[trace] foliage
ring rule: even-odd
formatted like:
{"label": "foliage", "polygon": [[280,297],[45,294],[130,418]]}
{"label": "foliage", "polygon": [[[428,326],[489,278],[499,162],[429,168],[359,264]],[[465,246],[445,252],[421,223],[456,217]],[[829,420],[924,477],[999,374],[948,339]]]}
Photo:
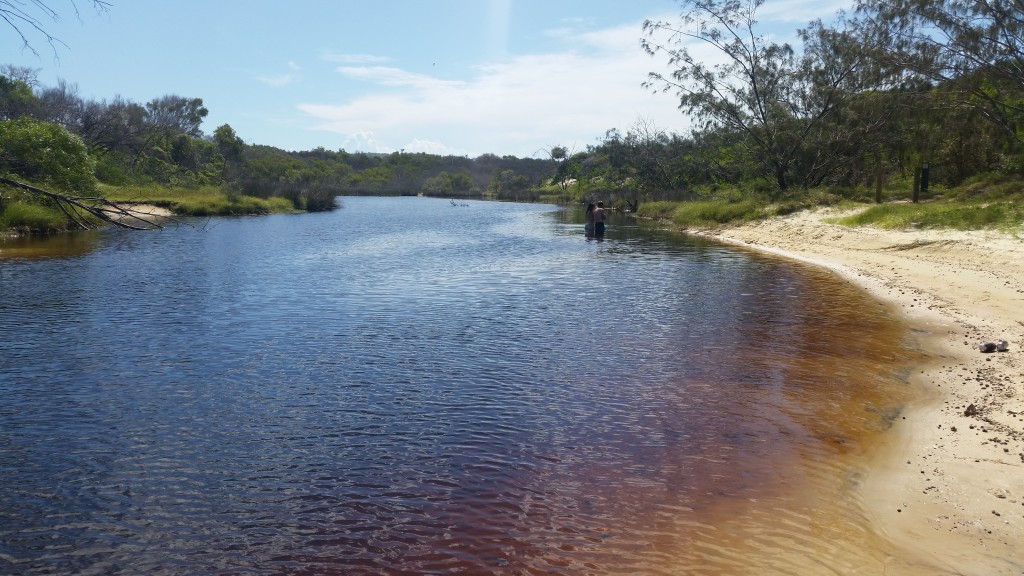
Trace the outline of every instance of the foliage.
{"label": "foliage", "polygon": [[1024,23],[1019,0],[946,0],[927,2],[916,0],[859,0],[856,10],[863,18],[858,30],[860,35],[880,44],[879,60],[893,68],[903,70],[906,77],[938,86],[960,107],[979,110],[987,122],[991,122],[1008,136],[1019,141],[1024,135],[1020,125],[1024,117],[1024,100],[1020,97],[1024,82]]}
{"label": "foliage", "polygon": [[23,81],[0,75],[0,120],[12,119],[31,114],[36,106],[36,100],[29,85]]}
{"label": "foliage", "polygon": [[200,127],[203,119],[208,115],[208,111],[203,105],[202,98],[188,98],[175,95],[167,95],[155,99],[146,104],[147,115],[146,122],[155,133],[167,136],[182,134],[194,137],[202,136],[202,132]]}
{"label": "foliage", "polygon": [[515,199],[519,198],[521,194],[528,189],[528,182],[525,176],[519,175],[509,168],[498,173],[489,186],[489,190],[496,199]]}
{"label": "foliage", "polygon": [[15,120],[0,121],[0,173],[8,173],[24,179],[40,182],[62,191],[86,194],[93,192],[96,186],[94,171],[95,164],[80,138],[68,132],[57,124],[42,122],[24,116]]}
{"label": "foliage", "polygon": [[220,216],[263,215],[278,212],[288,212],[293,211],[291,203],[288,199],[280,198],[265,199],[248,196],[233,196],[222,195],[215,197],[194,197],[184,198],[173,203],[171,207],[176,214],[192,216]]}
{"label": "foliage", "polygon": [[436,176],[428,178],[424,181],[421,187],[421,192],[428,196],[468,196],[472,192],[473,184],[471,177],[466,173],[448,174],[450,173],[443,171]]}
{"label": "foliage", "polygon": [[[849,49],[853,44],[849,35],[817,25],[801,33],[806,47],[801,54],[788,44],[776,43],[757,31],[756,12],[765,0],[681,0],[682,12],[679,23],[645,21],[643,47],[652,55],[665,55],[675,70],[668,76],[652,72],[646,86],[679,94],[679,108],[693,115],[702,131],[719,130],[742,134],[741,144],[751,159],[763,166],[782,194],[795,182],[806,188],[823,182],[848,146],[835,141],[837,135],[856,143],[868,134],[867,125],[854,132],[832,130],[830,125],[847,98],[860,92],[874,77],[864,72],[862,51]],[[693,42],[709,47],[722,56],[722,62],[711,64],[693,48]]]}
{"label": "foliage", "polygon": [[[710,223],[793,212],[812,206],[842,202],[889,202],[907,200],[937,205],[945,198],[971,204],[971,210],[952,219],[967,222],[1012,221],[1019,192],[1013,199],[994,196],[992,179],[1001,179],[999,187],[1015,191],[1024,188],[1024,30],[1018,0],[971,1],[965,0],[859,0],[851,14],[840,13],[833,23],[809,22],[792,45],[779,42],[758,27],[757,14],[765,0],[681,0],[678,22],[645,22],[642,43],[649,53],[665,57],[674,68],[668,75],[650,74],[647,87],[676,94],[679,108],[698,122],[685,134],[675,133],[640,119],[626,129],[612,128],[584,151],[555,146],[540,147],[541,159],[484,154],[475,158],[404,152],[376,153],[318,149],[294,152],[245,142],[227,123],[204,135],[201,124],[208,114],[201,98],[165,95],[141,104],[118,97],[101,101],[82,99],[73,83],[41,88],[35,70],[0,65],[0,119],[58,140],[80,139],[74,157],[54,160],[61,147],[0,148],[0,170],[23,175],[39,183],[70,185],[69,174],[78,175],[75,184],[88,187],[87,174],[118,187],[167,191],[159,201],[195,213],[238,213],[243,211],[335,209],[338,195],[434,195],[564,203],[598,200],[631,212],[671,211],[673,220]],[[30,141],[27,132],[14,139]]]}

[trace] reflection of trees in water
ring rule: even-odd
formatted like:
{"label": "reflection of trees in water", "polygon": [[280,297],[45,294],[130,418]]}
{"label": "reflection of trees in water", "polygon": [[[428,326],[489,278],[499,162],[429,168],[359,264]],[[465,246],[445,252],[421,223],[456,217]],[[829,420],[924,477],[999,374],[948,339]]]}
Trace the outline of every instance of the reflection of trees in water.
{"label": "reflection of trees in water", "polygon": [[7,259],[59,258],[85,255],[96,249],[99,237],[95,231],[71,234],[64,233],[46,236],[20,236],[8,238],[0,237],[0,261]]}

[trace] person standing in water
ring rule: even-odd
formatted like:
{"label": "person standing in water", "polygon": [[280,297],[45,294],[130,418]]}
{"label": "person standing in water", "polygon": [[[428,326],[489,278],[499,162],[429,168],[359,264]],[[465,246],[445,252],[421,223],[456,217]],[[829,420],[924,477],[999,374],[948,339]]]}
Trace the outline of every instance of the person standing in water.
{"label": "person standing in water", "polygon": [[593,213],[594,223],[594,235],[598,238],[603,238],[605,231],[606,212],[605,211],[603,202],[599,201]]}
{"label": "person standing in water", "polygon": [[585,234],[588,238],[594,235],[595,221],[594,217],[595,207],[594,203],[588,203],[585,214]]}

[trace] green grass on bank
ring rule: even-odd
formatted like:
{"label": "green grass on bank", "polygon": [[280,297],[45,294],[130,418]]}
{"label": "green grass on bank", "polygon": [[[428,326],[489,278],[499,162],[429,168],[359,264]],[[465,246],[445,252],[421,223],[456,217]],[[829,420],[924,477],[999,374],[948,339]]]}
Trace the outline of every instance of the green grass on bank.
{"label": "green grass on bank", "polygon": [[[290,199],[278,197],[262,198],[224,193],[219,187],[183,188],[172,188],[157,186],[115,186],[100,184],[97,190],[98,195],[111,201],[121,203],[150,204],[166,208],[178,216],[217,216],[262,215],[274,213],[298,213]],[[63,212],[55,205],[20,189],[5,187],[0,189],[0,233],[33,234],[50,234],[67,231],[74,227]],[[89,215],[79,214],[80,218],[92,219]]]}
{"label": "green grass on bank", "polygon": [[33,233],[50,234],[66,230],[68,225],[66,216],[58,209],[30,202],[17,200],[8,202],[0,203],[0,236],[4,230],[10,230],[19,233]]}
{"label": "green grass on bank", "polygon": [[686,202],[673,201],[645,203],[640,206],[637,216],[670,223],[678,228],[691,229],[712,228],[728,224],[738,224],[788,214],[806,209],[825,206],[835,206],[852,210],[853,215],[835,219],[835,223],[850,226],[870,226],[887,229],[938,228],[965,230],[999,230],[1014,233],[1024,233],[1024,179],[1006,177],[999,179],[979,178],[954,189],[949,189],[916,203],[910,202],[905,191],[897,193],[886,191],[884,204],[874,204],[865,194],[846,191],[813,190],[800,193],[782,202],[771,202],[761,199],[743,199],[739,194],[726,194],[727,199]]}
{"label": "green grass on bank", "polygon": [[[714,190],[715,199],[692,201],[656,201],[641,203],[637,215],[642,218],[664,222],[681,229],[705,229],[780,216],[815,207],[834,206],[850,209],[851,216],[835,219],[836,223],[851,226],[871,226],[890,229],[932,228],[1001,230],[1024,235],[1024,177],[1000,177],[980,177],[954,189],[934,190],[917,204],[909,202],[906,184],[901,182],[883,192],[884,204],[875,204],[864,190],[815,190],[792,193],[785,201],[770,202],[764,197],[737,189]],[[220,187],[174,188],[159,186],[115,186],[100,184],[98,191],[101,196],[115,202],[152,204],[166,208],[181,216],[226,216],[297,212],[290,199],[277,197],[261,198],[225,193]],[[69,225],[61,211],[15,189],[0,188],[0,229],[29,233],[51,233],[67,230]],[[522,201],[548,201],[561,204],[571,201],[561,190],[537,193],[532,198],[516,198]],[[604,199],[613,205],[615,197]]]}
{"label": "green grass on bank", "polygon": [[666,221],[683,228],[693,228],[712,227],[728,223],[741,223],[768,217],[768,205],[751,200],[737,201],[718,201],[710,200],[685,202],[661,201],[641,204],[637,212],[638,217]]}
{"label": "green grass on bank", "polygon": [[219,187],[181,188],[169,188],[157,186],[116,186],[100,185],[100,194],[109,200],[117,202],[150,204],[167,208],[177,215],[186,216],[211,216],[256,215],[297,212],[289,199],[280,197],[262,198],[224,193]]}
{"label": "green grass on bank", "polygon": [[979,230],[988,229],[1019,233],[1024,225],[1024,180],[1019,176],[994,177],[981,174],[958,187],[944,191],[941,197],[917,203],[904,201],[871,206],[854,215],[836,220],[840,224],[851,226],[872,226],[885,229],[940,228],[963,230]]}
{"label": "green grass on bank", "polygon": [[1020,200],[984,201],[953,201],[936,201],[914,204],[908,203],[873,205],[858,213],[844,218],[836,219],[837,223],[849,226],[871,226],[885,229],[940,228],[962,230],[975,230],[988,229],[1008,231],[1019,231],[1024,224],[1024,205]]}

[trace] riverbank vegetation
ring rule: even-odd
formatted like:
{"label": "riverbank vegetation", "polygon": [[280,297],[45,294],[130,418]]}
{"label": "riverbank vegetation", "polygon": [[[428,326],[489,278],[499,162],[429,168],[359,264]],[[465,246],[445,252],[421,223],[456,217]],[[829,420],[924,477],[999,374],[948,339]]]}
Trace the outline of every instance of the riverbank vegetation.
{"label": "riverbank vegetation", "polygon": [[[0,176],[66,194],[161,205],[179,214],[209,215],[332,210],[338,195],[414,195],[564,203],[602,200],[614,208],[685,225],[709,225],[782,215],[813,206],[847,203],[876,206],[847,223],[886,226],[1020,227],[1024,164],[1024,24],[1014,2],[858,0],[832,23],[812,22],[799,33],[800,47],[779,42],[758,28],[756,13],[763,0],[740,4],[729,0],[681,0],[678,22],[645,22],[642,45],[653,56],[667,59],[675,72],[649,75],[646,88],[677,94],[679,108],[693,123],[683,134],[640,119],[626,129],[612,128],[583,150],[541,144],[537,159],[487,154],[475,158],[399,152],[387,154],[327,150],[291,151],[245,142],[227,123],[206,134],[200,127],[208,113],[201,98],[164,95],[142,104],[117,97],[101,101],[82,99],[72,84],[40,87],[35,70],[0,66]],[[0,225],[38,231],[58,229],[62,208],[21,188],[0,186]]]}

